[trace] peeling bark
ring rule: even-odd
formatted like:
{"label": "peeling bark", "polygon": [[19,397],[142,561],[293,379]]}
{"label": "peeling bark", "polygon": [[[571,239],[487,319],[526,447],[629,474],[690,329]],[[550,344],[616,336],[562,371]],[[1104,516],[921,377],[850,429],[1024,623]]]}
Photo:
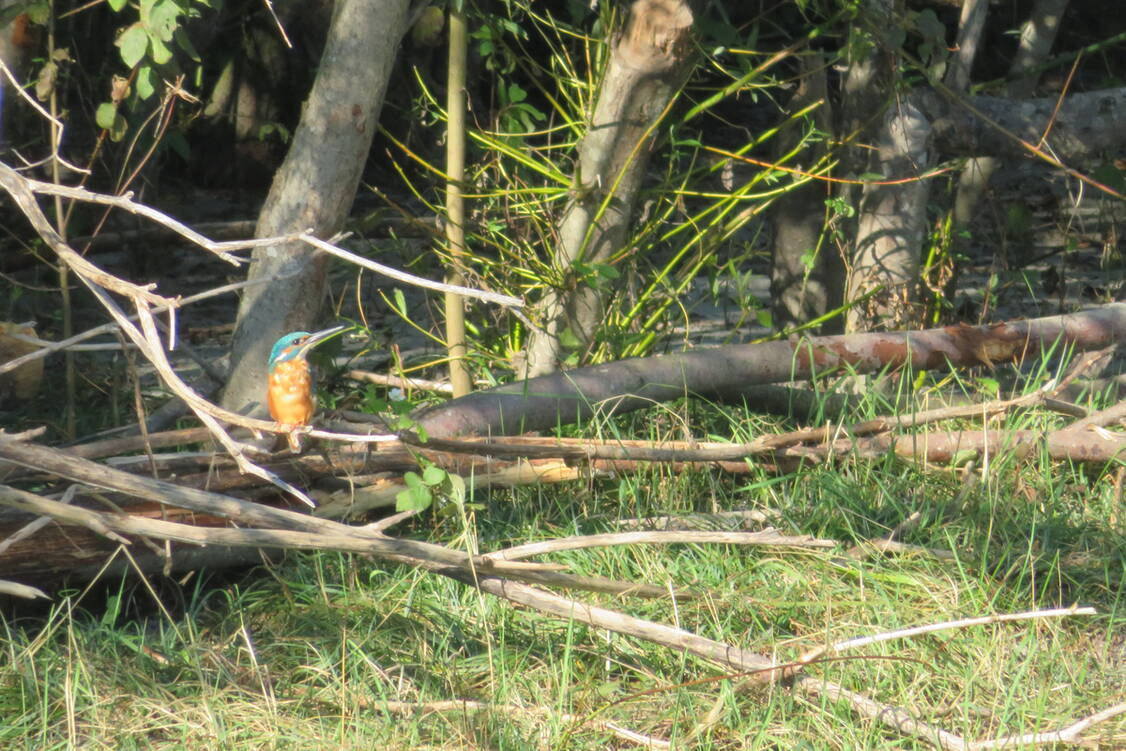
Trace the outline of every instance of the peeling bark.
{"label": "peeling bark", "polygon": [[[635,198],[652,148],[651,130],[672,98],[690,60],[690,36],[693,18],[690,8],[681,0],[638,0],[631,7],[626,27],[613,45],[589,127],[581,145],[572,198],[560,222],[554,263],[564,282],[546,294],[539,306],[543,330],[530,332],[521,370],[528,377],[555,371],[562,357],[560,337],[568,328],[584,345],[591,340],[602,315],[602,293],[575,276],[575,263],[604,264],[626,241]],[[604,212],[598,210],[610,198]]]}
{"label": "peeling bark", "polygon": [[[259,218],[256,237],[271,237],[309,230],[326,239],[340,230],[351,207],[366,156],[377,124],[384,94],[397,49],[407,23],[408,0],[346,0],[337,5],[320,68],[284,164],[277,173]],[[232,347],[230,376],[222,404],[233,411],[265,414],[265,370],[270,348],[283,333],[312,327],[325,299],[328,256],[303,244],[295,243],[255,249],[249,279],[280,277],[267,285],[249,286],[242,295]]]}

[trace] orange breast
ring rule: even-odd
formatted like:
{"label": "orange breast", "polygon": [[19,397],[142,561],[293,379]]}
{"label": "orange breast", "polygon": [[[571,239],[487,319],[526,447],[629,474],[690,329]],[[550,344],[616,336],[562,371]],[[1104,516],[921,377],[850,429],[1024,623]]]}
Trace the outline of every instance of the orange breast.
{"label": "orange breast", "polygon": [[267,398],[270,415],[278,422],[291,425],[308,425],[316,409],[313,395],[311,375],[306,361],[286,361],[277,364],[269,376]]}

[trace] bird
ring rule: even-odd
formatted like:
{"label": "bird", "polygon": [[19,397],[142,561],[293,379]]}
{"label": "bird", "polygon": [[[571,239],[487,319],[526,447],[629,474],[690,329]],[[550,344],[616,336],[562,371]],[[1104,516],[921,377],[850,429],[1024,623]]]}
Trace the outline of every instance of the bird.
{"label": "bird", "polygon": [[308,353],[315,347],[347,327],[335,326],[313,333],[303,331],[291,332],[278,339],[271,351],[268,362],[267,403],[271,417],[286,430],[290,449],[295,453],[301,452],[300,428],[309,425],[316,410],[315,385],[315,375],[307,360]]}

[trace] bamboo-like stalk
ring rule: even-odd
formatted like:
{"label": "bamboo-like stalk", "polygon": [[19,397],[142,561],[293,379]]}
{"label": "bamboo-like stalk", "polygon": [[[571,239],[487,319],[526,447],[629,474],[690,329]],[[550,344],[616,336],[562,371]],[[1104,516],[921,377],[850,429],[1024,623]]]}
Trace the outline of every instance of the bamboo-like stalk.
{"label": "bamboo-like stalk", "polygon": [[[463,187],[465,160],[465,93],[467,46],[466,20],[463,1],[451,4],[449,15],[449,51],[447,77],[447,146],[446,237],[452,260],[447,277],[451,284],[462,285],[464,280],[463,263],[466,255],[464,222],[465,218]],[[445,292],[446,332],[450,378],[454,396],[459,397],[470,393],[472,385],[465,359],[467,352],[464,316],[464,303],[461,296],[451,292]]]}
{"label": "bamboo-like stalk", "polygon": [[[64,431],[68,440],[74,440],[77,434],[76,419],[76,387],[77,380],[73,352],[67,350],[64,355],[65,379]],[[62,339],[69,339],[73,334],[73,315],[69,285],[70,267],[61,262],[58,267],[58,276],[62,321]],[[51,142],[56,150],[61,140],[61,126],[58,116],[57,78],[56,85],[52,86],[49,99]],[[61,196],[55,195],[54,200],[56,231],[65,243],[67,224],[63,209],[63,201]],[[54,4],[52,1],[48,21],[48,59],[52,61],[55,48],[55,19]],[[52,181],[57,184],[61,183],[58,159],[51,159]]]}

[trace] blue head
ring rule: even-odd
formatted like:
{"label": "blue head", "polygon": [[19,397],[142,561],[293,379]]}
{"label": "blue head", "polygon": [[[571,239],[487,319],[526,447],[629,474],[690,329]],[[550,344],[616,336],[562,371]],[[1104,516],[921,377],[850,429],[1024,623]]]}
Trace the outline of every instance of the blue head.
{"label": "blue head", "polygon": [[292,332],[281,337],[274,345],[269,357],[268,364],[271,372],[278,363],[299,360],[304,360],[311,349],[346,328],[346,326],[336,326],[331,328],[313,333],[302,331]]}

